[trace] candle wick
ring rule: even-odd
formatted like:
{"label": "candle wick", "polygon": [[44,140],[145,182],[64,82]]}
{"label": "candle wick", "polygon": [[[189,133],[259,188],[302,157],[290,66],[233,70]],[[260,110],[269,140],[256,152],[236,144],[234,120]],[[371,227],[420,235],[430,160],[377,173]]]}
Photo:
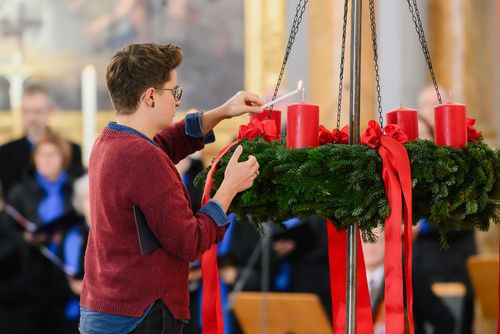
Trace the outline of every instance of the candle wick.
{"label": "candle wick", "polygon": [[400,109],[403,109],[403,102],[401,98],[400,103]]}

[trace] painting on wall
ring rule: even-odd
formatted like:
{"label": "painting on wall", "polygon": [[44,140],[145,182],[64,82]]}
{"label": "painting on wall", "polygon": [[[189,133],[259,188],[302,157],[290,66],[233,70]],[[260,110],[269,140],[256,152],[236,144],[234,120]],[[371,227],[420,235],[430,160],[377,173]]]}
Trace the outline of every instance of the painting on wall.
{"label": "painting on wall", "polygon": [[85,65],[94,64],[97,70],[98,82],[98,110],[111,110],[112,106],[106,90],[104,77],[107,62],[115,51],[131,43],[153,42],[158,43],[176,43],[184,49],[184,61],[178,69],[178,81],[185,89],[180,109],[185,110],[193,108],[212,108],[222,103],[238,90],[243,89],[244,75],[243,47],[244,1],[220,0],[113,0],[101,1],[79,0],[2,0],[0,5],[0,110],[10,109],[8,75],[12,75],[12,61],[20,59],[28,74],[26,83],[35,82],[44,84],[52,94],[59,108],[63,110],[79,110],[81,103],[81,72]]}

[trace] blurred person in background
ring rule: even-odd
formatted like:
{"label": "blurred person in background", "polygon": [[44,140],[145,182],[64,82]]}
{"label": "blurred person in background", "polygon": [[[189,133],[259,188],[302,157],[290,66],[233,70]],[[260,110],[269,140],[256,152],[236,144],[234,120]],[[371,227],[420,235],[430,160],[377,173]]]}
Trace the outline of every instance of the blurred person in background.
{"label": "blurred person in background", "polygon": [[[34,174],[30,164],[33,149],[39,140],[51,132],[51,130],[48,126],[49,119],[54,112],[54,103],[43,86],[37,85],[30,85],[23,91],[21,110],[22,114],[22,124],[24,133],[23,137],[0,146],[0,180],[4,187],[4,192],[7,197],[13,185],[21,181],[25,176]],[[81,158],[81,148],[77,145],[71,142],[71,160],[68,166],[68,173],[74,176],[79,176],[83,174],[83,170]]]}
{"label": "blurred person in background", "polygon": [[180,106],[183,89],[177,82],[177,69],[183,58],[182,48],[173,44],[160,45],[152,43],[130,45],[116,52],[108,64],[106,75],[107,86],[117,114],[117,122],[110,122],[94,143],[89,164],[91,213],[93,221],[85,256],[85,274],[82,286],[80,328],[81,333],[165,333],[182,333],[183,324],[190,319],[188,285],[189,263],[222,239],[229,223],[226,213],[231,201],[237,193],[249,188],[259,173],[257,160],[251,156],[245,162],[237,162],[244,148],[238,145],[225,171],[224,180],[213,197],[196,213],[192,212],[187,191],[175,167],[176,163],[215,140],[212,129],[221,121],[247,113],[260,111],[261,99],[253,94],[240,91],[220,107],[204,112],[189,114],[181,121],[173,123],[176,108]]}
{"label": "blurred person in background", "polygon": [[[14,186],[8,196],[8,203],[14,207],[20,214],[35,225],[35,231],[23,231],[23,238],[30,247],[29,255],[33,264],[32,269],[38,276],[38,280],[33,282],[40,290],[40,297],[37,303],[38,319],[42,333],[67,333],[65,311],[66,305],[72,295],[65,274],[59,265],[57,255],[61,246],[62,238],[66,230],[75,220],[74,210],[72,206],[73,186],[73,180],[67,171],[71,160],[71,149],[69,143],[51,132],[39,139],[35,145],[33,152],[33,160],[35,168],[35,173]],[[45,256],[41,254],[40,249],[45,252]]]}
{"label": "blurred person in background", "polygon": [[39,334],[36,316],[36,302],[39,291],[34,273],[30,261],[28,247],[23,240],[21,235],[15,231],[5,210],[5,203],[0,183],[0,330],[2,334],[23,334],[28,333]]}
{"label": "blurred person in background", "polygon": [[[428,295],[423,290],[430,290],[430,285],[437,282],[459,282],[465,284],[466,292],[462,309],[462,315],[456,325],[461,329],[461,333],[472,333],[474,313],[474,295],[466,265],[466,261],[468,257],[477,253],[474,231],[467,230],[457,231],[451,231],[447,233],[448,249],[441,249],[439,238],[440,232],[438,227],[427,222],[425,217],[418,221],[414,237],[413,254],[413,265],[423,279],[414,284],[415,295]],[[418,99],[419,137],[423,139],[434,140],[434,107],[439,104],[434,86],[430,85],[421,90]],[[444,104],[451,99],[448,90],[443,87],[438,87]],[[421,307],[425,309],[427,301]],[[429,286],[425,286],[424,282],[428,282]]]}
{"label": "blurred person in background", "polygon": [[[425,328],[432,327],[432,333],[439,334],[446,334],[453,333],[454,326],[453,317],[442,301],[434,294],[430,288],[430,284],[426,283],[426,277],[424,277],[418,267],[413,266],[414,305],[413,312],[415,319],[415,333],[426,333]],[[366,269],[367,282],[369,291],[372,314],[374,325],[374,334],[382,334],[386,333],[385,326],[385,272],[384,268],[385,248],[385,240],[383,231],[380,227],[373,230],[376,239],[373,243],[363,241],[362,246]],[[409,333],[408,320],[405,313],[405,333]]]}
{"label": "blurred person in background", "polygon": [[57,256],[62,261],[72,295],[65,307],[65,333],[79,333],[78,329],[78,325],[80,314],[80,297],[84,272],[84,257],[90,225],[91,225],[89,195],[89,179],[87,173],[79,178],[74,183],[74,189],[72,201],[74,208],[79,215],[77,220],[72,225],[63,235],[61,245],[58,250]]}
{"label": "blurred person in background", "polygon": [[293,218],[282,223],[288,228],[283,231],[276,232],[273,237],[272,247],[274,252],[279,260],[274,280],[274,290],[278,291],[312,293],[316,294],[319,298],[321,302],[326,315],[331,320],[332,310],[329,275],[328,246],[328,242],[326,230],[326,218],[319,216],[311,216],[304,219]]}
{"label": "blurred person in background", "polygon": [[45,225],[60,224],[62,219],[68,216],[74,217],[74,212],[72,204],[73,189],[72,184],[73,180],[72,176],[68,173],[71,159],[71,153],[69,143],[57,135],[51,133],[38,140],[33,152],[34,175],[26,177],[24,180],[14,186],[8,196],[8,202],[21,213],[21,214],[40,228]]}
{"label": "blurred person in background", "polygon": [[379,228],[377,228],[372,231],[376,237],[376,239],[373,243],[362,241],[362,246],[366,269],[367,282],[369,291],[374,327],[374,334],[380,334],[385,333],[385,320],[384,297],[385,280],[384,265],[384,244],[385,240],[383,231]]}

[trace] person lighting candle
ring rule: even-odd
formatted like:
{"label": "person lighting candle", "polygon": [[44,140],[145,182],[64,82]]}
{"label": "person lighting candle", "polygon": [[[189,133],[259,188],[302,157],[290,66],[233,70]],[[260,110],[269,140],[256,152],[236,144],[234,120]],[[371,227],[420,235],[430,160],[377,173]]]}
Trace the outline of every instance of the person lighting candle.
{"label": "person lighting candle", "polygon": [[[110,122],[95,142],[89,162],[90,200],[92,221],[86,253],[81,299],[80,330],[82,334],[115,333],[182,333],[183,322],[189,320],[189,305],[188,283],[189,263],[222,239],[229,223],[226,213],[230,203],[237,193],[251,187],[259,172],[258,162],[251,155],[247,161],[238,162],[243,147],[237,147],[225,171],[224,180],[211,200],[196,213],[191,210],[187,192],[175,167],[177,162],[215,140],[212,130],[220,121],[247,113],[261,112],[262,100],[256,95],[240,91],[221,106],[209,111],[189,114],[182,120],[173,124],[175,110],[180,104],[183,89],[177,82],[177,69],[183,58],[182,48],[173,44],[162,45],[146,43],[129,45],[112,56],[106,71],[107,87],[117,113],[117,122]],[[136,227],[136,223],[148,231],[153,247],[150,252],[142,252]]]}

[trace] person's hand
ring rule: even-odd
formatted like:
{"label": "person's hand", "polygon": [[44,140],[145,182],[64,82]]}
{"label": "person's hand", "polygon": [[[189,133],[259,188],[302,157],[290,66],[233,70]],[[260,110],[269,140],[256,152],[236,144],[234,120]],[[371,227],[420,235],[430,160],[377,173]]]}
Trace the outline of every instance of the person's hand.
{"label": "person's hand", "polygon": [[37,247],[38,246],[45,242],[47,239],[47,235],[44,233],[40,233],[36,234],[25,231],[23,233],[23,237],[26,243],[30,244],[29,245]]}
{"label": "person's hand", "polygon": [[256,95],[248,92],[240,91],[221,106],[203,113],[202,114],[202,128],[203,134],[208,134],[217,124],[223,120],[238,116],[247,113],[259,113],[263,111],[261,107],[263,103],[261,99]]}
{"label": "person's hand", "polygon": [[237,193],[245,190],[251,187],[255,179],[259,173],[259,165],[255,157],[251,155],[249,156],[247,161],[240,162],[238,161],[243,151],[243,147],[240,145],[238,145],[231,158],[227,166],[225,171],[223,183],[225,183],[232,189]]}
{"label": "person's hand", "polygon": [[249,188],[252,186],[255,179],[259,173],[259,164],[254,156],[249,156],[248,161],[239,162],[238,160],[243,150],[242,146],[238,145],[229,162],[226,168],[224,179],[222,183],[213,198],[215,200],[219,203],[226,213],[231,202],[236,194]]}
{"label": "person's hand", "polygon": [[236,267],[232,266],[223,266],[219,271],[219,273],[221,278],[224,282],[225,283],[229,285],[234,285],[238,276],[238,271]]}
{"label": "person's hand", "polygon": [[418,225],[412,226],[412,241],[415,241],[417,239],[419,232],[419,224],[421,223],[416,224]]}
{"label": "person's hand", "polygon": [[80,279],[77,279],[73,277],[68,277],[68,280],[69,286],[72,292],[77,295],[80,295],[82,290],[82,282],[84,282]]}
{"label": "person's hand", "polygon": [[201,269],[197,268],[195,269],[190,269],[188,277],[188,281],[191,283],[192,282],[199,281],[202,277]]}
{"label": "person's hand", "polygon": [[263,103],[259,96],[255,94],[242,91],[239,91],[222,106],[225,111],[226,118],[230,118],[241,115],[247,113],[258,113],[262,112],[262,108],[260,107]]}

